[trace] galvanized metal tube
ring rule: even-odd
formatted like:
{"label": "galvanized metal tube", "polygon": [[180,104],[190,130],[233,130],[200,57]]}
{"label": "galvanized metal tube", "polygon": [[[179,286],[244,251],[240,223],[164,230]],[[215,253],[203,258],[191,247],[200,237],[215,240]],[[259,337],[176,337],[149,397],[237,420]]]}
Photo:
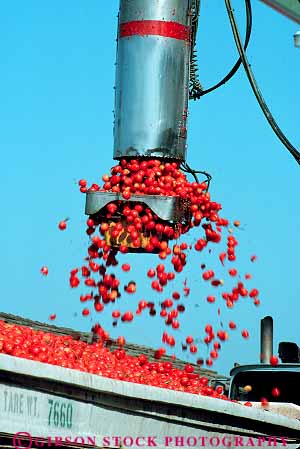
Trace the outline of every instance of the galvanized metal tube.
{"label": "galvanized metal tube", "polygon": [[185,160],[186,154],[186,126],[189,90],[190,38],[191,17],[189,13],[192,0],[120,0],[116,77],[114,140],[114,159],[138,156]]}
{"label": "galvanized metal tube", "polygon": [[270,316],[268,316],[261,320],[261,363],[270,363],[270,358],[273,354],[273,318]]}

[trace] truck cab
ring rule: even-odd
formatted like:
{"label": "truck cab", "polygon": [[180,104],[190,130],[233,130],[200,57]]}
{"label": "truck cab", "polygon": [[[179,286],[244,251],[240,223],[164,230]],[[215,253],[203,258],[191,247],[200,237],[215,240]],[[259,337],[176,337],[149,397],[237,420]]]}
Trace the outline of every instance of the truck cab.
{"label": "truck cab", "polygon": [[[229,397],[233,400],[246,403],[246,405],[257,407],[262,407],[267,410],[295,418],[300,420],[300,350],[296,343],[288,342],[282,342],[279,344],[278,353],[282,363],[274,365],[266,363],[272,353],[270,345],[272,341],[272,329],[267,328],[266,324],[273,324],[268,316],[266,322],[262,323],[262,355],[264,363],[259,364],[243,365],[235,366],[230,372],[231,377],[229,391]],[[265,338],[269,334],[270,338]]]}
{"label": "truck cab", "polygon": [[[292,403],[300,406],[300,363],[295,364],[280,364],[275,366],[264,364],[250,365],[246,365],[233,368],[230,373],[231,377],[230,388],[229,394],[231,399],[240,401],[261,402],[261,398],[266,398],[269,402]],[[274,389],[277,389],[275,396]]]}

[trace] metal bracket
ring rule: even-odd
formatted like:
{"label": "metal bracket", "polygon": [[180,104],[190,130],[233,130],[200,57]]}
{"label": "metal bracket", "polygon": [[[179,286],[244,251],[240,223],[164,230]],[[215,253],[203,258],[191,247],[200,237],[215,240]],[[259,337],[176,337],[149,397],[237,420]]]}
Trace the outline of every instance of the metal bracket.
{"label": "metal bracket", "polygon": [[125,200],[121,193],[107,192],[87,192],[86,196],[85,215],[93,215],[97,213],[111,202],[121,201],[122,202],[137,202],[146,204],[157,216],[163,220],[174,222],[185,222],[189,220],[190,216],[190,201],[179,197],[173,196],[145,195],[131,195],[130,200]]}

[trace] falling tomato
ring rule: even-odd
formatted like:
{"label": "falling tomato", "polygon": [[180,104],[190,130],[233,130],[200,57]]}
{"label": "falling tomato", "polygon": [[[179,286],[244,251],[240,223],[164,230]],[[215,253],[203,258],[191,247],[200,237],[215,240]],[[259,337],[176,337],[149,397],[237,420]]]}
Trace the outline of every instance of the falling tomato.
{"label": "falling tomato", "polygon": [[275,387],[274,387],[271,392],[272,396],[275,397],[279,397],[281,393],[280,392],[279,388]]}
{"label": "falling tomato", "polygon": [[277,366],[279,362],[278,357],[277,357],[274,355],[273,354],[270,358],[270,364],[273,366]]}
{"label": "falling tomato", "polygon": [[42,274],[42,275],[47,276],[48,274],[48,267],[44,266],[43,266],[40,271]]}
{"label": "falling tomato", "polygon": [[247,339],[248,337],[249,339],[249,332],[248,331],[244,329],[241,334],[243,338]]}
{"label": "falling tomato", "polygon": [[127,272],[130,271],[131,267],[129,264],[122,264],[122,267],[121,267],[123,271]]}
{"label": "falling tomato", "polygon": [[60,221],[58,225],[58,228],[61,230],[65,230],[67,227],[67,219]]}

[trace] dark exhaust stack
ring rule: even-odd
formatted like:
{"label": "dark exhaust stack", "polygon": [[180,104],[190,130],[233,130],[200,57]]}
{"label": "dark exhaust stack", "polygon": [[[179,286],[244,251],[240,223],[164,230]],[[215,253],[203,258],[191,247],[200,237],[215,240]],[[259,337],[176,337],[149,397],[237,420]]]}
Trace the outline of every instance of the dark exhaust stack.
{"label": "dark exhaust stack", "polygon": [[268,316],[261,320],[261,363],[265,363],[269,364],[270,362],[270,358],[273,354],[273,318],[270,316]]}

